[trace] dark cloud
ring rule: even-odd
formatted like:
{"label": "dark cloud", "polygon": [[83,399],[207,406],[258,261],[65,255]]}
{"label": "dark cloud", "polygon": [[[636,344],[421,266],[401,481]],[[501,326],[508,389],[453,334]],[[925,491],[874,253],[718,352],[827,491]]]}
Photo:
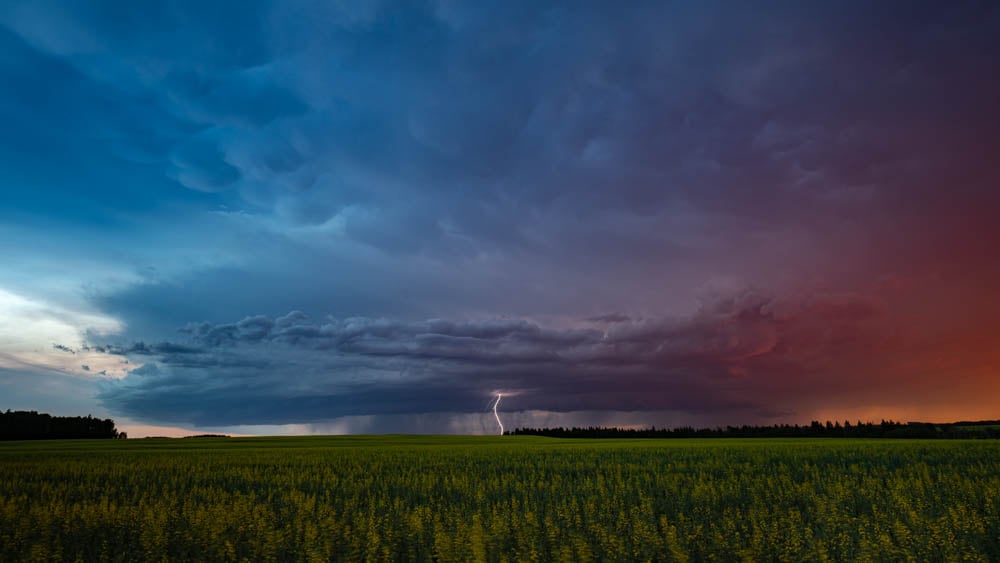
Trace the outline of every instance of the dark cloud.
{"label": "dark cloud", "polygon": [[197,74],[190,70],[178,72],[167,77],[166,81],[182,110],[191,119],[213,125],[226,125],[250,128],[264,126],[276,119],[304,113],[308,108],[294,93],[281,86],[278,78],[267,67],[255,67],[220,76],[206,76]]}
{"label": "dark cloud", "polygon": [[74,354],[76,354],[76,351],[71,348],[61,344],[53,344],[53,349],[60,351],[69,353]]}
{"label": "dark cloud", "polygon": [[592,322],[613,324],[616,323],[627,322],[631,320],[629,316],[619,313],[611,313],[592,317],[586,319]]}
{"label": "dark cloud", "polygon": [[203,136],[190,140],[173,152],[171,156],[171,162],[175,168],[176,179],[185,186],[194,189],[209,192],[225,189],[239,179],[241,175],[237,168],[226,162],[224,153],[220,150],[215,141],[207,136]]}
{"label": "dark cloud", "polygon": [[[108,408],[134,418],[140,414],[163,422],[221,425],[264,423],[317,422],[345,416],[478,411],[484,398],[500,390],[510,396],[505,402],[507,410],[683,410],[698,414],[735,408],[774,412],[768,395],[776,389],[796,389],[794,378],[836,372],[836,359],[856,359],[884,345],[891,338],[892,326],[886,305],[871,295],[820,293],[794,298],[775,298],[748,291],[708,305],[689,318],[629,320],[554,330],[522,318],[458,322],[437,319],[417,322],[367,318],[330,319],[318,323],[297,312],[275,319],[259,316],[224,325],[205,323],[185,327],[190,340],[184,343],[138,344],[109,352],[142,357],[148,363],[123,381],[109,384],[101,396]],[[862,378],[867,374],[840,374],[845,379]]]}
{"label": "dark cloud", "polygon": [[579,2],[565,5],[530,2],[280,3],[130,6],[36,1],[11,3],[0,10],[0,99],[0,225],[22,225],[21,233],[2,235],[0,288],[49,280],[54,300],[80,286],[88,309],[122,320],[122,335],[89,334],[90,351],[127,355],[147,365],[105,391],[105,403],[131,415],[190,421],[323,420],[333,416],[464,410],[491,390],[510,389],[511,409],[685,409],[690,412],[807,413],[823,404],[885,404],[900,396],[955,411],[995,392],[1000,306],[995,296],[998,186],[1000,9],[989,3],[904,2],[752,5]]}

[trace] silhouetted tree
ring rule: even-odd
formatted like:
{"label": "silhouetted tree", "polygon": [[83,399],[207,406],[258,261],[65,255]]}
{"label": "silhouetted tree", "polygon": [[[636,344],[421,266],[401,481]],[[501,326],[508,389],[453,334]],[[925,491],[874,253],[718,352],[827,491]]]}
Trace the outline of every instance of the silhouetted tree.
{"label": "silhouetted tree", "polygon": [[8,411],[0,414],[0,440],[64,439],[89,438],[116,438],[121,437],[112,419],[99,419],[89,415],[85,417],[60,417],[34,411]]}
{"label": "silhouetted tree", "polygon": [[858,422],[852,426],[847,420],[842,427],[840,423],[812,421],[809,426],[790,425],[786,424],[770,426],[749,426],[696,429],[692,427],[635,429],[597,427],[551,428],[517,428],[505,433],[515,435],[532,435],[569,438],[680,438],[703,437],[733,438],[740,437],[850,437],[873,438],[1000,438],[1000,421],[984,421],[937,424],[916,422],[906,423],[884,420],[878,424]]}

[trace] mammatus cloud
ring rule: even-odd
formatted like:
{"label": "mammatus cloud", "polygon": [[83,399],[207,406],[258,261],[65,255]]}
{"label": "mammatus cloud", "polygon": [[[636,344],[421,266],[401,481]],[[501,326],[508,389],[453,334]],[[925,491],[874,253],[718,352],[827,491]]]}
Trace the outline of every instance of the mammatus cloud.
{"label": "mammatus cloud", "polygon": [[[133,234],[155,225],[166,231],[133,246],[111,234],[110,248],[127,247],[137,262],[161,266],[160,248],[184,247],[198,265],[215,263],[220,255],[246,257],[264,270],[201,267],[170,284],[141,284],[95,297],[134,327],[153,324],[172,329],[171,311],[150,310],[176,290],[205,296],[185,312],[186,318],[240,318],[263,291],[270,315],[290,309],[365,315],[566,314],[587,317],[604,310],[646,315],[689,311],[698,287],[718,279],[773,289],[823,276],[844,292],[878,277],[923,275],[947,260],[958,270],[977,268],[996,229],[988,210],[999,203],[990,153],[997,115],[991,53],[996,44],[997,10],[984,6],[883,3],[879,8],[813,5],[771,10],[706,3],[696,7],[644,4],[613,10],[599,3],[544,9],[518,2],[466,7],[435,2],[347,9],[323,4],[293,9],[280,3],[254,2],[242,9],[120,8],[113,17],[89,4],[16,2],[0,13],[1,41],[14,55],[0,69],[19,90],[3,140],[15,155],[37,142],[45,159],[14,158],[2,168],[23,191],[47,195],[21,198],[10,206],[48,213],[61,201],[63,219],[120,217],[155,210],[128,227]],[[289,255],[316,263],[305,276],[281,260]],[[252,245],[198,245],[184,236],[195,240],[252,240]],[[224,225],[202,226],[208,212],[233,219]],[[232,288],[232,277],[255,279],[244,293]],[[419,291],[413,300],[393,300],[402,288]],[[61,130],[62,146],[38,134]],[[227,310],[203,314],[207,301]],[[300,303],[281,298],[288,287]],[[483,292],[498,285],[515,291]],[[57,156],[62,166],[43,166]]]}

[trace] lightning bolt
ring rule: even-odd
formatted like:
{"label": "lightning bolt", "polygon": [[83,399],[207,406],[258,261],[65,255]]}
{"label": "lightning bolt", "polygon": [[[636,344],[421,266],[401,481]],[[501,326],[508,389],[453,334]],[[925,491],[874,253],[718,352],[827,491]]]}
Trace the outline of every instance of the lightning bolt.
{"label": "lightning bolt", "polygon": [[504,435],[504,428],[498,413],[497,409],[500,402],[502,398],[502,393],[498,393],[496,402],[493,406],[493,411],[500,429],[500,435]]}

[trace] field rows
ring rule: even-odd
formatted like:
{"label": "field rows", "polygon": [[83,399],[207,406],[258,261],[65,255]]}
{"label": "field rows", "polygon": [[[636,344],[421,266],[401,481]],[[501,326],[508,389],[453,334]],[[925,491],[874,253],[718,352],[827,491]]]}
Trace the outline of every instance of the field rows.
{"label": "field rows", "polygon": [[698,440],[566,441],[526,437],[442,438],[323,438],[92,441],[0,444],[0,560],[249,560],[253,561],[402,560],[783,560],[1000,560],[1000,443],[992,441]]}

